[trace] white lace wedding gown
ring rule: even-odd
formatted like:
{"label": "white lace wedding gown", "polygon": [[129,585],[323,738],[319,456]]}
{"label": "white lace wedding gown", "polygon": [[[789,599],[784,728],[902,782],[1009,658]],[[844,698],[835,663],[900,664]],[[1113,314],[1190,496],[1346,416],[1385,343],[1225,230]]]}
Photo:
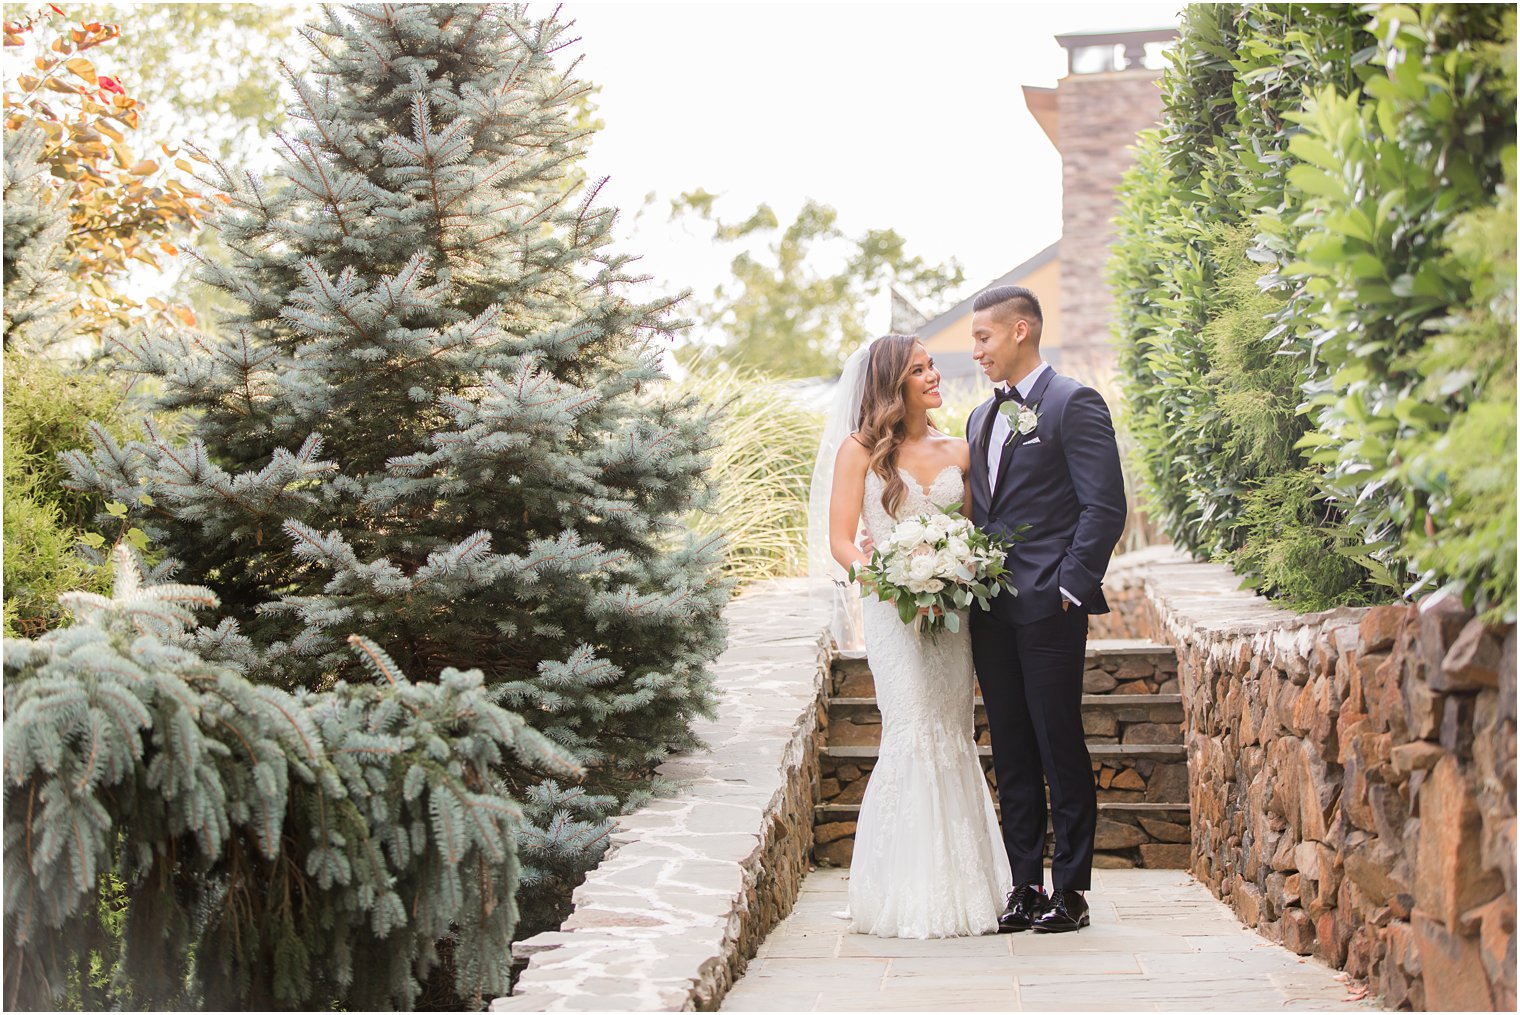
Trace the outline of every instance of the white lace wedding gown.
{"label": "white lace wedding gown", "polygon": [[[881,747],[859,813],[849,883],[849,911],[852,931],[886,937],[934,938],[995,932],[1012,876],[974,740],[974,674],[968,624],[958,634],[943,630],[935,637],[915,634],[892,605],[870,597],[862,601],[865,645],[882,717]],[[897,513],[902,518],[962,500],[964,480],[959,467],[942,469],[927,491],[904,472],[907,494]],[[883,480],[868,471],[862,510],[867,529],[875,543],[884,545],[895,523],[882,504]]]}

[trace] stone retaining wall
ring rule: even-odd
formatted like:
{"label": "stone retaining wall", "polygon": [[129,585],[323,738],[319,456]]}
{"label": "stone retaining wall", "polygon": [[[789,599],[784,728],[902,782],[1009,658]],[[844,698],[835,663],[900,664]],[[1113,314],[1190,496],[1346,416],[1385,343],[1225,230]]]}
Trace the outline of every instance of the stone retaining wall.
{"label": "stone retaining wall", "polygon": [[1391,1008],[1514,1010],[1516,1002],[1515,898],[1516,836],[1516,646],[1514,626],[1486,628],[1453,600],[1431,597],[1420,603],[1296,616],[1238,588],[1240,579],[1223,566],[1196,563],[1173,551],[1152,549],[1117,559],[1104,586],[1115,613],[1094,624],[1094,637],[1148,637],[1177,646],[1185,710],[1193,816],[1193,873],[1264,936],[1370,981]]}
{"label": "stone retaining wall", "polygon": [[711,749],[667,761],[658,771],[683,789],[619,819],[610,853],[573,894],[574,912],[558,931],[540,934],[513,945],[513,955],[529,959],[511,997],[494,1000],[492,1011],[622,1010],[627,1011],[713,1010],[775,924],[792,910],[813,846],[813,786],[819,777],[814,732],[828,664],[827,611],[806,581],[794,580],[760,584],[736,599],[725,611],[730,645],[714,666],[720,696],[717,719],[695,728]]}

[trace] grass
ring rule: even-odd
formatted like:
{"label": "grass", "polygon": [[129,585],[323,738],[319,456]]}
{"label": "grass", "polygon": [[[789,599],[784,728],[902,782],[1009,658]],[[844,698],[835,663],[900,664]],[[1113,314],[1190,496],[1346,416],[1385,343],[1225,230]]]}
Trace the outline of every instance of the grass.
{"label": "grass", "polygon": [[688,524],[699,536],[722,532],[728,540],[724,572],[742,586],[761,580],[806,574],[809,487],[824,421],[823,406],[812,406],[792,387],[753,373],[713,369],[690,374],[680,386],[720,412],[718,441],[710,472],[717,485],[716,501],[706,510],[689,516]]}

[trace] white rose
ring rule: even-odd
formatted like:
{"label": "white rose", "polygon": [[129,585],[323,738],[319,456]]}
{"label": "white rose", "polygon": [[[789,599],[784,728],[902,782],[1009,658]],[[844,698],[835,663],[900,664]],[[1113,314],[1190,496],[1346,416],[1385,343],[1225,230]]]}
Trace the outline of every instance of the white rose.
{"label": "white rose", "polygon": [[940,514],[929,518],[924,527],[926,538],[935,541],[945,538],[950,529],[950,520],[947,516]]}
{"label": "white rose", "polygon": [[925,540],[924,528],[917,519],[907,519],[897,524],[891,535],[890,540],[893,544],[904,547],[910,547]]}
{"label": "white rose", "polygon": [[971,549],[969,543],[959,536],[952,534],[946,548],[947,552],[958,562],[968,562],[971,557]]}
{"label": "white rose", "polygon": [[911,580],[919,582],[925,582],[934,576],[936,569],[936,562],[934,557],[929,555],[923,555],[912,558],[908,567],[908,574]]}

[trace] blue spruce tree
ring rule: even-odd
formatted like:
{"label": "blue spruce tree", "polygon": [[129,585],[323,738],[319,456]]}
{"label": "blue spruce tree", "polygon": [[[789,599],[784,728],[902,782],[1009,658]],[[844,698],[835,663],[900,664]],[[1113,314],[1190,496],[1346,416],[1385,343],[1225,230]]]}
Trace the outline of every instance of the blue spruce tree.
{"label": "blue spruce tree", "polygon": [[[514,838],[522,811],[493,775],[507,758],[566,777],[579,773],[565,752],[490,699],[479,671],[443,670],[435,682],[411,684],[381,648],[357,636],[350,638],[363,680],[295,694],[245,679],[236,667],[250,647],[230,626],[196,627],[195,614],[218,604],[205,587],[144,583],[134,554],[119,546],[113,597],[77,592],[62,597],[77,622],[34,641],[5,641],[4,817],[5,1001],[7,1008],[46,1008],[68,1002],[90,1011],[117,1008],[301,1009],[414,1007],[444,948],[451,959],[453,992],[475,1007],[508,989],[518,870]],[[107,909],[124,909],[114,932],[105,926]]]}
{"label": "blue spruce tree", "polygon": [[218,228],[232,263],[203,262],[199,277],[238,302],[212,335],[143,337],[123,353],[126,367],[159,378],[157,408],[192,420],[182,440],[150,420],[147,440],[120,446],[99,429],[92,449],[67,456],[74,483],[134,506],[135,522],[180,559],[186,579],[211,587],[250,643],[248,674],[289,689],[318,689],[357,675],[350,635],[381,645],[408,674],[479,668],[492,694],[588,769],[586,784],[568,791],[508,757],[497,771],[514,797],[527,802],[524,920],[532,929],[552,920],[568,885],[605,850],[605,812],[671,751],[694,746],[690,720],[713,707],[707,664],[722,649],[720,546],[690,538],[678,519],[706,499],[707,421],[692,402],[667,395],[657,357],[675,324],[669,300],[639,301],[628,255],[610,249],[614,218],[577,168],[588,138],[575,122],[586,86],[556,64],[570,39],[557,19],[530,20],[522,8],[483,4],[402,4],[337,8],[303,33],[317,55],[305,77],[294,76],[296,132],[275,139],[286,166],[276,187],[208,160],[207,180],[226,196]]}
{"label": "blue spruce tree", "polygon": [[70,310],[75,298],[66,292],[64,243],[68,229],[67,203],[70,191],[53,189],[47,167],[41,160],[46,137],[36,122],[4,130],[3,235],[3,345],[8,352],[14,347],[37,351],[64,340],[72,334]]}

